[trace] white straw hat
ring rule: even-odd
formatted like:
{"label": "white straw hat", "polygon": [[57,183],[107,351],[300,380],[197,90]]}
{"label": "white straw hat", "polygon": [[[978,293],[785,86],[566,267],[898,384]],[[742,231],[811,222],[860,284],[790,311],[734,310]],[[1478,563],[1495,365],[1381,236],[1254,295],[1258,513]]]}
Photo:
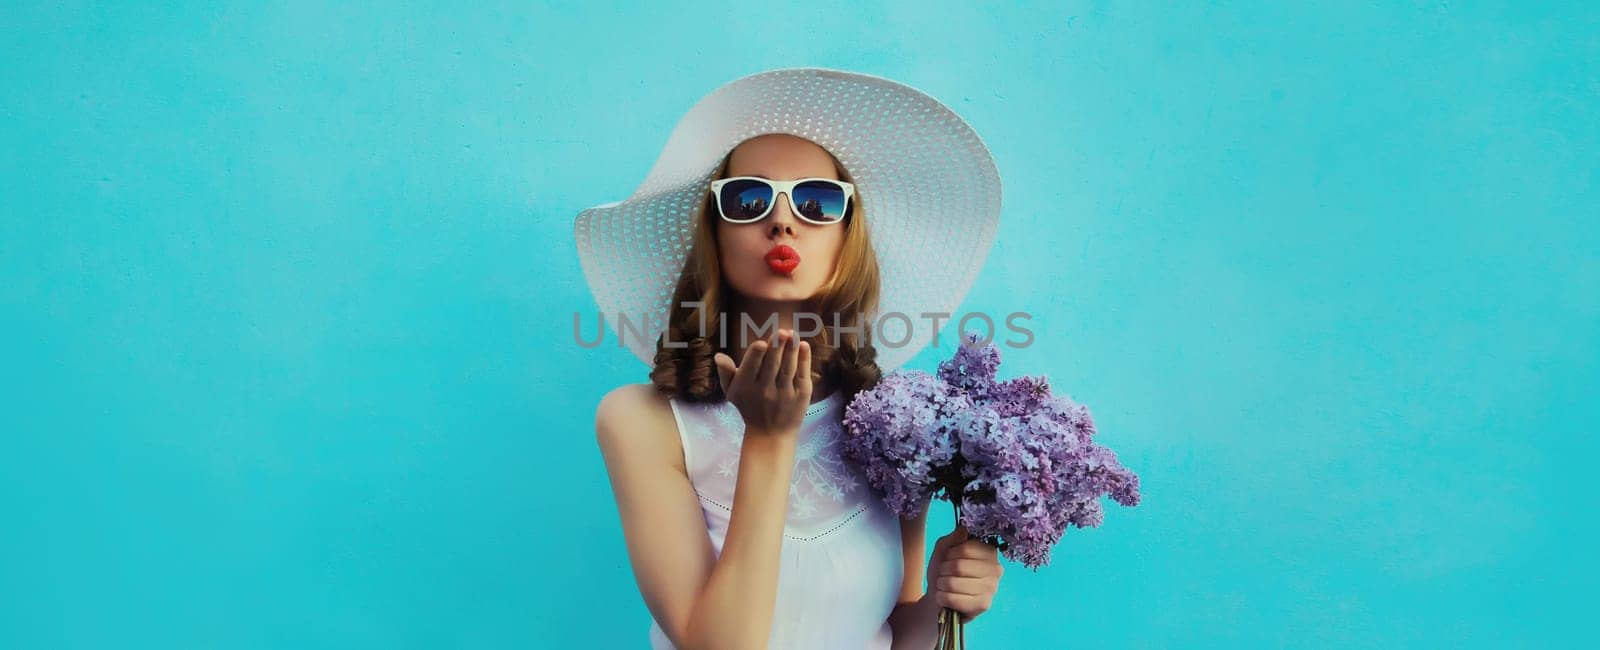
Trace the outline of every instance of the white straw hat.
{"label": "white straw hat", "polygon": [[[790,68],[762,72],[733,80],[700,99],[678,123],[644,182],[625,200],[591,207],[578,213],[574,230],[582,270],[604,318],[640,360],[653,365],[657,340],[665,329],[674,288],[692,240],[695,218],[721,160],[739,143],[761,134],[786,133],[810,140],[832,153],[851,175],[881,270],[879,309],[864,318],[871,327],[878,365],[886,373],[906,363],[933,339],[932,321],[922,313],[953,314],[939,325],[954,325],[957,310],[991,250],[1001,210],[1001,181],[990,151],[966,122],[940,101],[907,85],[876,76],[823,68]],[[632,321],[626,332],[620,331],[619,314]],[[908,317],[877,320],[895,311]]]}

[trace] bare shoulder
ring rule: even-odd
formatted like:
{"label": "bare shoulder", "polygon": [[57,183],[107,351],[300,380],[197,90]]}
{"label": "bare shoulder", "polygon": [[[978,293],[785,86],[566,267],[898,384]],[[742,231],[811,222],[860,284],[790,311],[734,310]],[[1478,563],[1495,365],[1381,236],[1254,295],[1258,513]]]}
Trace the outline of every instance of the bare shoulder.
{"label": "bare shoulder", "polygon": [[595,422],[597,439],[603,453],[610,459],[625,456],[629,462],[656,460],[682,465],[682,456],[676,425],[667,396],[648,383],[623,384],[603,396],[596,409]]}
{"label": "bare shoulder", "polygon": [[596,423],[612,424],[644,419],[671,418],[671,407],[666,396],[649,383],[633,383],[619,386],[606,393],[599,402],[596,411]]}

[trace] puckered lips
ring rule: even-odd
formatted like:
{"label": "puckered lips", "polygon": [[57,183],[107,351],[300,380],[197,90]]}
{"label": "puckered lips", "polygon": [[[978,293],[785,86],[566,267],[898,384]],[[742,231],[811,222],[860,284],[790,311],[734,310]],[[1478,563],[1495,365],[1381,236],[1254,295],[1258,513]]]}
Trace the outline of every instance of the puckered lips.
{"label": "puckered lips", "polygon": [[764,258],[769,267],[776,273],[789,276],[800,263],[800,257],[797,251],[788,245],[781,244],[774,247],[767,252]]}

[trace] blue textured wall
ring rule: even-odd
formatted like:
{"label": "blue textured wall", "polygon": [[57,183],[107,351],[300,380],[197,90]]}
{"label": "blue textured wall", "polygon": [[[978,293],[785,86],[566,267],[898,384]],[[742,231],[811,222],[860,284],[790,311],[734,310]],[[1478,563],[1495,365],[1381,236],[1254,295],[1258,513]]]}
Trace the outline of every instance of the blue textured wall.
{"label": "blue textured wall", "polygon": [[[1211,3],[1088,3],[1002,10],[814,1],[805,11],[752,4],[552,7],[473,3],[104,6],[7,2],[0,34],[0,648],[622,647],[643,644],[648,618],[633,584],[591,427],[594,402],[613,385],[643,380],[643,366],[620,349],[583,350],[572,343],[571,313],[594,309],[575,258],[571,220],[580,208],[625,197],[642,179],[678,117],[705,92],[734,77],[777,66],[822,65],[885,75],[924,89],[962,112],[992,147],[1007,187],[999,244],[963,309],[1033,312],[1037,345],[1008,355],[1002,374],[1042,373],[1093,409],[1104,440],[1144,477],[1145,504],[1111,511],[1103,529],[1070,532],[1051,568],[1009,571],[994,609],[970,628],[976,647],[1541,647],[1584,636],[1596,579],[1594,507],[1600,311],[1600,13],[1592,2]],[[929,368],[949,348],[927,351],[911,366]]]}

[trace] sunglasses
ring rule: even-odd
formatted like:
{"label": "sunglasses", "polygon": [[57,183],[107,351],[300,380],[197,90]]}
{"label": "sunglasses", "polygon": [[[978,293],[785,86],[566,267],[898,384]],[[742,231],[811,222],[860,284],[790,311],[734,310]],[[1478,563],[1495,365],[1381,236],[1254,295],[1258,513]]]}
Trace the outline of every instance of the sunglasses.
{"label": "sunglasses", "polygon": [[805,221],[820,225],[838,223],[843,219],[854,191],[853,183],[823,178],[810,178],[782,181],[750,176],[741,176],[712,181],[711,187],[721,218],[732,223],[752,223],[760,220],[769,214],[776,203],[776,196],[780,193],[787,195],[792,213]]}

